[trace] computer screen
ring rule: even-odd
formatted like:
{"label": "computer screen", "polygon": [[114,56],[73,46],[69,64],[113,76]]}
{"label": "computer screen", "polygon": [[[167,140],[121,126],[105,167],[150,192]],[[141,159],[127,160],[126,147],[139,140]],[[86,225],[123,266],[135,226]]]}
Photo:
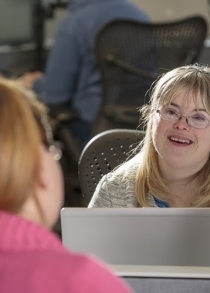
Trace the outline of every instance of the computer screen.
{"label": "computer screen", "polygon": [[0,3],[0,45],[18,45],[26,43],[32,43],[34,38],[33,27],[33,5],[34,5],[32,0],[1,0]]}

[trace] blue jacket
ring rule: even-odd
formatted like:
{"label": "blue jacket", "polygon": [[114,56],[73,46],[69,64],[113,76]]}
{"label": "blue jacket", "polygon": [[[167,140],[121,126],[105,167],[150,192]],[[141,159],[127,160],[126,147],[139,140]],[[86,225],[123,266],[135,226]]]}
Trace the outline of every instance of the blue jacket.
{"label": "blue jacket", "polygon": [[59,28],[55,40],[55,44],[49,57],[44,78],[37,80],[34,85],[34,90],[39,94],[46,104],[53,106],[66,104],[78,111],[81,119],[92,124],[95,119],[100,106],[101,98],[101,78],[96,64],[96,60],[94,51],[96,35],[102,26],[109,21],[118,18],[124,18],[149,22],[148,16],[132,3],[125,0],[72,0],[69,5],[70,12],[68,16],[64,19]]}

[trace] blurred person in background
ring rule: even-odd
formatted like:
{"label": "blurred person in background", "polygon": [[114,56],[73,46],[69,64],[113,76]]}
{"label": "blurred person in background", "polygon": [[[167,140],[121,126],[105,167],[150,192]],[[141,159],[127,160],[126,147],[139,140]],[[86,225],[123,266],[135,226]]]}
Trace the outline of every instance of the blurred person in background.
{"label": "blurred person in background", "polygon": [[47,62],[46,67],[45,74],[40,72],[26,73],[22,76],[22,81],[25,86],[33,89],[45,103],[50,106],[69,107],[77,111],[79,118],[70,123],[70,128],[74,136],[78,139],[82,147],[90,140],[93,126],[101,103],[102,92],[101,79],[95,56],[95,45],[97,34],[104,25],[110,21],[116,19],[125,19],[148,22],[149,18],[139,7],[126,0],[71,0],[69,4],[69,15],[64,19],[59,28],[55,39],[55,43]]}

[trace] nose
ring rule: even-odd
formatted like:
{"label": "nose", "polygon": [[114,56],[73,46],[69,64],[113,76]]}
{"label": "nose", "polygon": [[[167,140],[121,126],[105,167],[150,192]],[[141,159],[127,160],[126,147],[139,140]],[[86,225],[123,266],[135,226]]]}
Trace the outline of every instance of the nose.
{"label": "nose", "polygon": [[177,122],[175,122],[173,127],[180,130],[189,130],[190,126],[189,126],[187,118],[183,116],[181,116]]}

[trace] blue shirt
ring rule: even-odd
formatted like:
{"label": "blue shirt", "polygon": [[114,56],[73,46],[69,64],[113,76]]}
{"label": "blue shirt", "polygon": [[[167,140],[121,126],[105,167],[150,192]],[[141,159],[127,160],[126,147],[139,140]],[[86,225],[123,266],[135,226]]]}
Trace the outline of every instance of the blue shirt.
{"label": "blue shirt", "polygon": [[168,208],[169,206],[166,202],[156,197],[154,197],[155,203],[156,203],[158,207],[163,208]]}
{"label": "blue shirt", "polygon": [[101,102],[101,77],[96,62],[95,52],[94,52],[96,36],[100,29],[108,22],[117,18],[124,18],[139,21],[149,22],[149,17],[139,7],[126,0],[71,0],[69,6],[70,12],[68,16],[64,19],[59,28],[55,40],[55,44],[48,59],[45,76],[35,82],[34,89],[45,103],[51,106],[61,105],[67,105],[78,111],[80,119],[93,124],[97,115]]}

